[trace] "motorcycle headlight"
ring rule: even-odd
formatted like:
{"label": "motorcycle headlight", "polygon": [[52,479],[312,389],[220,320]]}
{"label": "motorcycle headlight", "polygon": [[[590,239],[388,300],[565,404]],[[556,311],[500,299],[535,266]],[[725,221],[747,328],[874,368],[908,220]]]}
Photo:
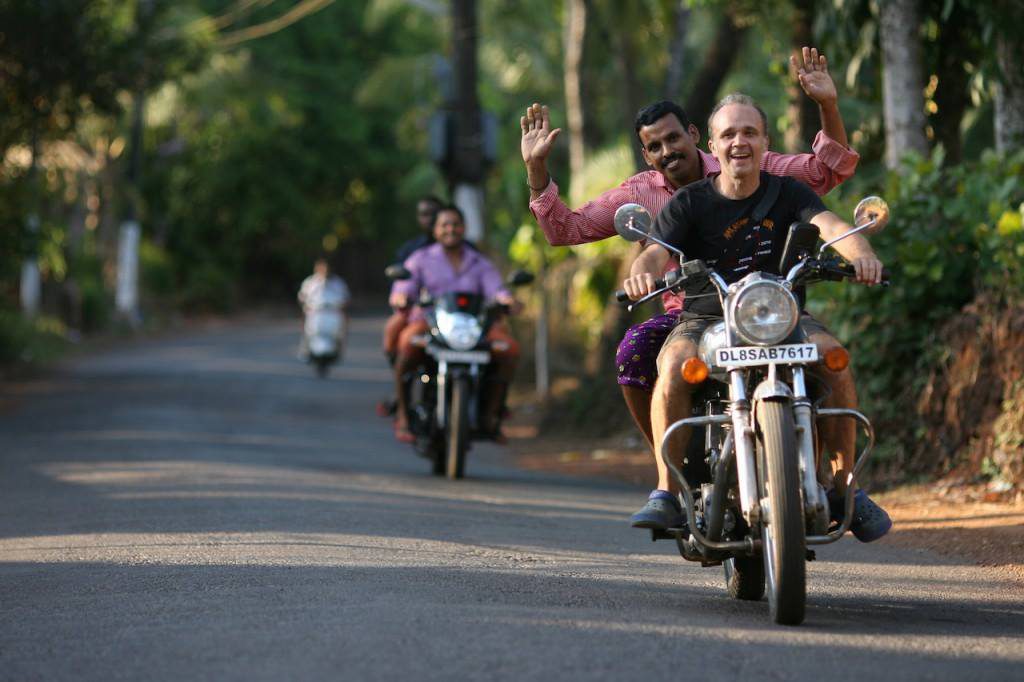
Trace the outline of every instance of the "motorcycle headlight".
{"label": "motorcycle headlight", "polygon": [[453,312],[438,310],[436,317],[438,331],[453,350],[471,350],[479,343],[482,332],[482,326],[476,317],[465,313]]}
{"label": "motorcycle headlight", "polygon": [[748,343],[760,345],[770,345],[780,342],[788,336],[797,324],[799,313],[799,307],[793,294],[779,283],[771,280],[756,280],[744,286],[736,295],[732,304],[732,318],[739,336]]}
{"label": "motorcycle headlight", "polygon": [[698,350],[698,355],[703,362],[710,368],[715,369],[715,351],[720,348],[726,347],[727,343],[727,338],[725,322],[721,321],[713,324],[705,330],[700,340]]}

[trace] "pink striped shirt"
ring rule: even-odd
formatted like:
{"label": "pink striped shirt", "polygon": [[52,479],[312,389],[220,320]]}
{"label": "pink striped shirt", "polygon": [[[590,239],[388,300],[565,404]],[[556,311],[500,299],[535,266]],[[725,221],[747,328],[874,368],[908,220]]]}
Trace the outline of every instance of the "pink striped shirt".
{"label": "pink striped shirt", "polygon": [[[598,241],[616,235],[613,220],[615,211],[623,204],[633,202],[643,206],[655,217],[676,191],[659,171],[650,170],[633,175],[621,184],[572,211],[560,198],[557,184],[552,180],[541,195],[529,203],[530,208],[551,246],[576,245]],[[813,154],[790,155],[767,151],[762,159],[761,168],[774,175],[789,176],[807,184],[816,194],[823,195],[842,182],[852,176],[859,160],[859,155],[819,131],[812,146]],[[710,154],[698,149],[705,178],[720,171],[720,163]],[[681,308],[681,298],[665,296],[666,311]]]}

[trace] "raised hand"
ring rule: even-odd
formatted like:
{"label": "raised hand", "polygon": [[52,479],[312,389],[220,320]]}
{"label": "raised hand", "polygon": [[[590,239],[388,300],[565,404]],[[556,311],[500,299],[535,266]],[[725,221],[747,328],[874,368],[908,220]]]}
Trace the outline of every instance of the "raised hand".
{"label": "raised hand", "polygon": [[551,129],[548,106],[535,103],[526,109],[526,113],[521,119],[521,128],[522,132],[521,149],[524,162],[528,168],[542,166],[546,163],[546,159],[550,152],[551,148],[561,129]]}
{"label": "raised hand", "polygon": [[790,56],[790,63],[802,88],[809,97],[821,106],[834,105],[837,99],[837,90],[828,70],[827,60],[824,54],[819,54],[817,48],[804,46],[800,56]]}

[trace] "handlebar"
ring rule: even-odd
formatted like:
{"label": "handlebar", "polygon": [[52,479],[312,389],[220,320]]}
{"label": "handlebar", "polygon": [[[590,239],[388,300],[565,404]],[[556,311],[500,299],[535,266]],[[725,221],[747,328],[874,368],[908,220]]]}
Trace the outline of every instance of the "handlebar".
{"label": "handlebar", "polygon": [[[845,279],[852,279],[857,275],[854,266],[848,263],[840,263],[834,262],[824,264],[821,271],[825,280],[830,281],[839,281]],[[883,267],[881,275],[881,280],[880,285],[889,287],[891,280],[890,272],[887,268]]]}
{"label": "handlebar", "polygon": [[[616,290],[615,295],[616,301],[620,303],[628,303],[630,299],[629,295],[623,290]],[[654,289],[661,289],[666,287],[666,283],[665,279],[656,279],[654,283]]]}

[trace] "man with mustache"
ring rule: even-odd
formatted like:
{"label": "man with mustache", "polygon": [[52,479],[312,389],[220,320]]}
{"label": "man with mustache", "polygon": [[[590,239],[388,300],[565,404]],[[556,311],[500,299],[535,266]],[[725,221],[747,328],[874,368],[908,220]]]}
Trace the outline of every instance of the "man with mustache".
{"label": "man with mustache", "polygon": [[[697,149],[701,134],[678,105],[664,100],[645,107],[638,114],[634,126],[646,161],[652,169],[629,177],[622,184],[572,211],[558,197],[558,187],[547,171],[546,160],[561,129],[551,129],[548,107],[534,103],[521,119],[521,147],[531,194],[530,208],[551,245],[578,245],[616,236],[613,223],[614,210],[628,202],[640,203],[655,217],[678,189],[718,172],[721,166],[714,156]],[[785,155],[767,151],[761,159],[761,168],[773,174],[795,177],[821,196],[853,174],[860,156],[848,147],[847,136],[837,104],[837,91],[829,74],[826,57],[814,48],[803,47],[801,59],[789,59],[803,90],[819,105],[822,127],[813,144],[814,154]],[[681,297],[665,296],[665,312],[629,329],[619,346],[617,354],[618,382],[631,414],[653,449],[651,418],[651,394],[657,375],[656,358],[681,309]],[[677,518],[653,500],[632,518],[637,527],[661,527]],[[849,371],[834,376],[833,393],[856,396]],[[667,467],[656,457],[659,481],[668,477]],[[827,443],[836,443],[841,436],[822,430]],[[844,427],[832,424],[826,427],[834,432]]]}

